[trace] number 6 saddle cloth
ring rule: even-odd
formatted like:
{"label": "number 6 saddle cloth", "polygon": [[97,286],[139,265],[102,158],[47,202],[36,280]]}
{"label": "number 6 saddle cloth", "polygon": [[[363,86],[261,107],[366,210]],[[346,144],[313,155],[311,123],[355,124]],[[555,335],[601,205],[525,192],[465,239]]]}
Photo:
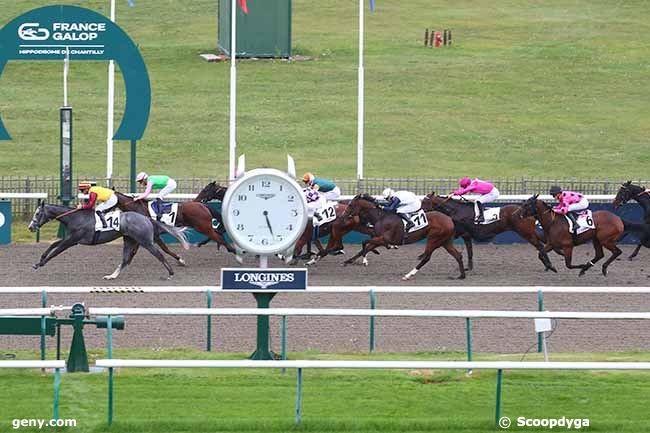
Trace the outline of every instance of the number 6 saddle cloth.
{"label": "number 6 saddle cloth", "polygon": [[[595,229],[595,223],[592,215],[592,211],[587,209],[579,212],[573,212],[577,215],[577,219],[578,227],[575,234],[580,234],[591,229]],[[573,233],[573,224],[571,220],[565,214],[565,219],[567,220],[569,228],[569,232]]]}

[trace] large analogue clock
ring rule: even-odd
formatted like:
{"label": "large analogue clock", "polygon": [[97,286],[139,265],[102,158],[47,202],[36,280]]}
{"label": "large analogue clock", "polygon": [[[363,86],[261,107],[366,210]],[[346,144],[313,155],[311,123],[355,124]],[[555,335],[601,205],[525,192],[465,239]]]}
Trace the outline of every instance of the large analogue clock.
{"label": "large analogue clock", "polygon": [[270,255],[288,250],[298,239],[305,229],[308,218],[306,201],[301,188],[295,181],[277,169],[255,169],[247,173],[229,187],[223,201],[223,209],[222,213],[225,227],[232,240],[245,251],[263,255]]}

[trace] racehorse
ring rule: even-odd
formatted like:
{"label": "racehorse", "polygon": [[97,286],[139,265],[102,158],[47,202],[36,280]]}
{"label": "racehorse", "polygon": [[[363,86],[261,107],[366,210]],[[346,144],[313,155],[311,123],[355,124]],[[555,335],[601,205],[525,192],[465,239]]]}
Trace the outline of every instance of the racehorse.
{"label": "racehorse", "polygon": [[[616,209],[630,200],[636,200],[642,208],[644,213],[644,220],[645,224],[650,224],[650,192],[643,187],[638,185],[634,185],[630,180],[621,185],[613,202],[614,209]],[[641,247],[647,244],[650,240],[648,236],[642,236],[642,239],[628,259],[631,260],[637,256]]]}
{"label": "racehorse", "polygon": [[[196,201],[178,203],[178,213],[175,223],[175,227],[190,227],[205,235],[210,239],[215,241],[220,245],[225,246],[228,251],[235,254],[235,249],[228,243],[224,239],[222,235],[218,233],[213,229],[212,222],[213,217],[208,207],[203,204]],[[150,216],[146,200],[136,200],[126,195],[116,191],[115,193],[118,199],[118,207],[124,211],[133,211],[146,216]],[[167,253],[178,260],[181,259],[168,249],[168,247],[161,241],[157,241],[159,246]]]}
{"label": "racehorse", "polygon": [[110,242],[120,237],[124,238],[123,257],[122,262],[111,275],[104,276],[104,279],[114,279],[118,277],[122,270],[130,264],[140,245],[146,249],[160,261],[168,272],[168,279],[175,273],[160,251],[154,244],[154,239],[159,236],[161,232],[166,232],[179,240],[185,249],[190,248],[182,229],[171,227],[134,212],[123,212],[120,216],[118,230],[95,232],[95,212],[91,209],[76,209],[55,205],[47,205],[41,200],[28,227],[30,231],[35,232],[42,226],[52,220],[59,220],[66,228],[65,237],[52,243],[41,256],[39,262],[33,265],[34,270],[42,267],[52,259],[69,248],[77,244],[88,245],[95,245]]}
{"label": "racehorse", "polygon": [[544,249],[544,242],[542,237],[537,233],[535,219],[531,217],[525,218],[520,214],[519,206],[509,205],[501,207],[499,220],[488,224],[474,224],[474,203],[469,201],[461,201],[455,200],[450,197],[441,197],[432,192],[422,200],[422,210],[438,210],[451,217],[456,227],[456,237],[461,237],[465,244],[468,255],[468,270],[473,270],[473,256],[472,239],[479,241],[486,241],[505,231],[513,231],[534,246],[538,251],[538,256],[544,265],[546,270],[557,272]]}
{"label": "racehorse", "polygon": [[[603,246],[611,251],[613,255],[602,265],[602,273],[606,276],[608,267],[622,252],[617,246],[618,241],[625,230],[625,224],[621,218],[608,211],[596,211],[592,214],[596,229],[590,229],[578,235],[574,235],[570,232],[568,223],[564,217],[556,215],[550,206],[543,201],[538,199],[537,193],[522,203],[521,208],[521,214],[525,217],[535,217],[542,225],[547,241],[545,248],[546,253],[552,250],[564,256],[566,267],[570,269],[581,269],[579,275],[581,276],[597,262],[604,257]],[[574,245],[579,245],[592,240],[596,255],[592,260],[584,264],[578,265],[572,265],[572,252]]]}
{"label": "racehorse", "polygon": [[410,233],[405,233],[402,219],[395,213],[384,211],[373,197],[367,194],[355,196],[349,204],[344,214],[345,217],[359,220],[363,218],[371,223],[373,227],[374,235],[371,239],[364,241],[362,251],[344,262],[344,264],[350,264],[358,258],[363,256],[363,264],[367,265],[366,254],[382,245],[387,248],[391,245],[397,245],[413,243],[426,238],[427,242],[425,250],[418,258],[420,262],[401,279],[408,280],[413,276],[429,261],[434,250],[442,246],[456,259],[460,272],[459,279],[465,279],[465,271],[461,255],[456,249],[453,244],[455,232],[454,223],[450,217],[440,212],[434,211],[426,213],[428,223],[426,227]]}

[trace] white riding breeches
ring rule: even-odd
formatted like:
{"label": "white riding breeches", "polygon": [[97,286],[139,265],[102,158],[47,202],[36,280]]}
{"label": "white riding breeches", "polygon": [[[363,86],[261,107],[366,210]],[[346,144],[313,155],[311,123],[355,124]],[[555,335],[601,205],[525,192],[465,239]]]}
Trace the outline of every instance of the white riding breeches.
{"label": "white riding breeches", "polygon": [[176,182],[172,179],[169,179],[169,180],[166,186],[162,189],[159,191],[158,196],[161,200],[163,199],[169,194],[175,190],[177,186]]}
{"label": "white riding breeches", "polygon": [[405,203],[401,204],[397,209],[396,212],[400,214],[405,214],[414,212],[418,211],[421,207],[421,203],[418,199],[418,201]]}
{"label": "white riding breeches", "polygon": [[479,196],[475,201],[483,204],[493,202],[498,198],[500,194],[497,188],[495,186],[489,193],[485,194]]}
{"label": "white riding breeches", "polygon": [[96,205],[96,211],[100,211],[104,212],[117,205],[118,201],[118,197],[114,194],[110,196],[110,197],[107,201],[100,203]]}
{"label": "white riding breeches", "polygon": [[583,197],[578,203],[570,204],[568,207],[568,211],[571,212],[579,211],[587,209],[589,207],[589,203],[586,197]]}
{"label": "white riding breeches", "polygon": [[333,190],[326,192],[322,193],[327,200],[332,200],[332,201],[336,200],[340,197],[341,193],[340,187],[336,186]]}

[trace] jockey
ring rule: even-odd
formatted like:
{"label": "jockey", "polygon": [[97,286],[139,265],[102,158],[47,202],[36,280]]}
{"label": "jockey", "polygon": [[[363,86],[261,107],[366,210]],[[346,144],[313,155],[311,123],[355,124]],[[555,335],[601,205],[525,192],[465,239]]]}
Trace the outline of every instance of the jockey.
{"label": "jockey", "polygon": [[162,215],[162,200],[176,188],[177,184],[172,178],[162,175],[154,175],[150,176],[144,172],[140,172],[137,176],[136,181],[142,185],[146,184],[146,188],[144,192],[138,196],[135,200],[144,200],[150,195],[153,189],[159,189],[158,197],[156,201],[157,206],[154,207],[156,212],[157,218],[160,222]]}
{"label": "jockey", "polygon": [[453,192],[452,194],[461,196],[470,192],[474,192],[481,195],[475,200],[479,213],[479,214],[476,218],[476,222],[479,223],[484,222],[484,204],[495,201],[499,196],[499,190],[490,183],[477,178],[470,180],[467,176],[459,180],[459,184],[460,188]]}
{"label": "jockey", "polygon": [[95,211],[102,223],[104,229],[108,227],[103,213],[117,205],[118,199],[113,190],[97,186],[93,183],[89,182],[80,182],[78,186],[79,191],[89,195],[88,199],[85,204],[76,206],[79,209],[92,209],[97,204]]}
{"label": "jockey", "polygon": [[303,189],[303,193],[305,196],[307,202],[307,206],[308,216],[313,217],[314,216],[319,222],[322,218],[318,212],[324,205],[325,203],[324,197],[318,191],[308,187]]}
{"label": "jockey", "polygon": [[559,214],[568,216],[571,221],[572,220],[574,233],[577,231],[578,226],[576,216],[573,212],[584,210],[589,207],[589,203],[586,197],[579,193],[568,191],[563,191],[561,187],[557,186],[552,186],[549,191],[549,194],[559,201],[559,204],[553,207],[553,211]]}
{"label": "jockey", "polygon": [[383,208],[386,211],[396,213],[400,218],[406,222],[405,232],[407,232],[414,227],[414,223],[409,219],[407,214],[409,213],[418,211],[421,207],[421,202],[414,193],[407,191],[394,191],[390,188],[386,188],[382,193],[383,197],[388,201],[388,205]]}
{"label": "jockey", "polygon": [[303,182],[311,188],[324,194],[325,198],[328,200],[336,200],[340,197],[341,193],[340,188],[332,181],[327,179],[321,178],[316,178],[312,173],[308,172],[303,175]]}

